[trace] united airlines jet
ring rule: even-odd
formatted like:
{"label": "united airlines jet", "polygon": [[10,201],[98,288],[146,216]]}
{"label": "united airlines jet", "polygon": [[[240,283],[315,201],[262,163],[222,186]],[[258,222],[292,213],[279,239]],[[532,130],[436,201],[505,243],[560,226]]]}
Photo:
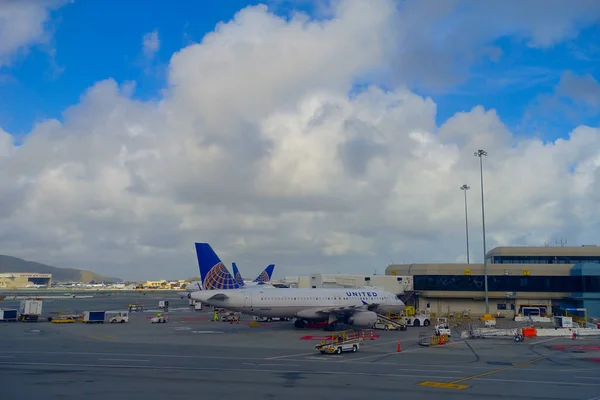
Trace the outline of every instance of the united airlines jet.
{"label": "united airlines jet", "polygon": [[217,286],[229,286],[233,289],[239,289],[239,285],[227,270],[224,265],[208,243],[196,243],[196,249],[205,290],[192,293],[191,298],[209,305],[252,315],[266,317],[295,318],[295,328],[302,328],[309,322],[327,322],[325,329],[330,330],[340,321],[346,324],[361,327],[371,327],[378,319],[377,313],[392,312],[401,313],[404,309],[404,304],[399,297],[387,291],[370,289],[317,289],[275,288],[263,290],[230,290],[217,288]]}
{"label": "united airlines jet", "polygon": [[[257,286],[261,286],[264,288],[273,288],[274,286],[269,283],[273,273],[275,265],[271,264],[264,269],[257,277],[255,280],[249,283],[245,283],[237,267],[236,263],[232,263],[233,271],[236,283],[238,284],[239,288],[252,288]],[[194,281],[187,285],[185,289],[187,293],[203,290],[203,281]],[[230,289],[233,287],[227,282],[223,281],[215,288],[222,289]],[[185,295],[189,298],[189,294]],[[199,269],[200,268],[200,261],[199,264]],[[201,275],[202,277],[202,270]]]}
{"label": "united airlines jet", "polygon": [[238,268],[236,263],[232,263],[233,272],[235,280],[241,288],[248,288],[260,286],[264,287],[268,287],[272,288],[273,286],[269,284],[275,265],[273,264],[269,265],[255,280],[249,283],[245,283]]}

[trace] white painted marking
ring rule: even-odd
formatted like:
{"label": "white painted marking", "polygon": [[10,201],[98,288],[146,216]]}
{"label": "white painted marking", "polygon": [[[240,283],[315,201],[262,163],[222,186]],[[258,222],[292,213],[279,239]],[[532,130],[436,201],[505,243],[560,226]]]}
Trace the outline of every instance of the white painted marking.
{"label": "white painted marking", "polygon": [[97,360],[102,361],[117,361],[136,362],[149,362],[149,360],[140,360],[126,359],[122,359],[104,358],[100,358]]}
{"label": "white painted marking", "polygon": [[265,358],[265,360],[272,360],[285,358],[290,357],[300,356],[307,355],[311,355],[315,354],[315,351],[311,352],[309,352],[296,354],[280,356],[272,357]]}
{"label": "white painted marking", "polygon": [[[0,364],[18,366],[45,366],[68,367],[107,368],[117,368],[126,369],[130,368],[141,369],[197,371],[236,372],[280,373],[282,370],[274,369],[259,369],[225,368],[197,367],[154,366],[114,364],[87,364],[65,363],[24,362],[16,362],[0,361]],[[306,374],[349,376],[388,377],[403,378],[435,378],[439,375],[388,374],[368,372],[350,372],[328,371],[285,370],[288,372]],[[504,382],[521,383],[530,383],[550,385],[592,386],[600,386],[600,383],[583,383],[550,381],[517,380],[490,378],[472,378],[472,380]],[[445,379],[460,379],[464,376],[446,376]]]}
{"label": "white painted marking", "polygon": [[277,364],[259,363],[242,363],[242,365],[259,366],[301,366],[298,364]]}
{"label": "white painted marking", "polygon": [[[393,355],[401,355],[405,353],[409,353],[419,351],[423,351],[429,347],[421,347],[402,351],[399,353],[396,351],[385,353],[381,353],[369,356],[354,358],[342,361],[343,362],[354,362],[358,360],[362,360],[371,358],[388,356]],[[463,342],[451,342],[442,346],[450,346],[462,343]],[[438,356],[443,355],[437,353],[434,355]],[[461,355],[451,354],[455,357]]]}
{"label": "white painted marking", "polygon": [[428,372],[432,372],[451,373],[462,373],[463,371],[452,369],[440,370],[442,369],[414,369],[410,368],[412,369],[397,369],[397,371],[411,371]]}
{"label": "white painted marking", "polygon": [[528,344],[531,345],[535,345],[547,342],[553,341],[559,339],[565,339],[561,337],[554,337],[547,339],[538,341],[534,341]]}
{"label": "white painted marking", "polygon": [[[238,368],[195,367],[158,366],[133,365],[119,364],[88,364],[66,363],[23,362],[6,362],[0,361],[0,364],[18,366],[45,366],[68,367],[106,368],[118,368],[127,369],[129,368],[154,370],[173,370],[196,371],[233,372],[250,372],[273,373],[281,373],[280,369],[260,369]],[[392,374],[387,374],[364,372],[349,372],[327,371],[293,370],[286,370],[288,372],[303,374],[334,375],[347,376],[406,377],[421,378],[433,378],[436,376],[430,375],[414,375]],[[463,376],[450,376],[444,378],[451,379],[458,379]]]}
{"label": "white painted marking", "polygon": [[473,378],[470,380],[489,381],[501,382],[520,383],[528,383],[550,385],[561,385],[582,386],[600,386],[600,383],[580,383],[570,382],[548,381],[521,380],[516,380],[496,378]]}
{"label": "white painted marking", "polygon": [[332,357],[323,356],[321,357],[317,356],[313,356],[311,357],[307,357],[303,360],[291,360],[294,361],[310,361],[315,360],[327,362],[339,362],[342,360],[336,360],[336,359]]}
{"label": "white painted marking", "polygon": [[29,354],[38,355],[43,354],[66,355],[85,355],[108,356],[117,356],[140,357],[151,357],[174,358],[183,358],[206,359],[217,359],[240,360],[262,360],[265,358],[257,357],[231,357],[221,356],[183,355],[152,354],[142,354],[120,353],[107,353],[85,352],[58,352],[44,351],[40,352],[30,351],[4,351],[4,353],[19,354]]}

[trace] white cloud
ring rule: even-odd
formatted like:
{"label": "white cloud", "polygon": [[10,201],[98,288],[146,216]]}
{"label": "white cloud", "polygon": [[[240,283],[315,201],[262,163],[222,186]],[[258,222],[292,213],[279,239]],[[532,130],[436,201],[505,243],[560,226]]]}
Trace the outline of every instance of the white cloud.
{"label": "white cloud", "polygon": [[154,58],[155,53],[159,51],[160,47],[160,40],[158,35],[158,31],[155,31],[148,33],[143,36],[142,44],[144,56],[148,59]]}
{"label": "white cloud", "polygon": [[50,11],[58,8],[69,2],[69,0],[30,0],[26,1],[12,0],[0,1],[0,68],[11,63],[16,53],[21,50],[26,50],[30,45],[42,42],[48,39],[46,25],[48,21]]}
{"label": "white cloud", "polygon": [[600,161],[600,128],[578,127],[569,139],[548,143],[512,135],[495,112],[480,106],[454,116],[440,126],[435,125],[436,104],[399,86],[388,92],[373,86],[358,94],[349,95],[354,80],[390,64],[399,16],[389,1],[342,1],[334,9],[337,18],[315,23],[299,15],[289,22],[268,13],[263,6],[246,8],[199,43],[185,48],[173,56],[168,70],[169,88],[158,103],[132,100],[133,83],[119,85],[110,79],[94,84],[77,104],[64,112],[64,122],[49,120],[37,125],[18,149],[0,136],[0,225],[0,252],[66,266],[83,267],[122,277],[192,276],[197,274],[193,241],[210,241],[226,262],[238,261],[245,275],[257,273],[269,262],[277,263],[276,276],[323,271],[369,272],[390,262],[448,261],[464,255],[462,183],[468,183],[473,258],[480,258],[479,167],[473,151],[486,148],[485,173],[489,245],[523,243],[540,244],[556,235],[568,235],[570,243],[595,241],[600,221],[598,172]]}

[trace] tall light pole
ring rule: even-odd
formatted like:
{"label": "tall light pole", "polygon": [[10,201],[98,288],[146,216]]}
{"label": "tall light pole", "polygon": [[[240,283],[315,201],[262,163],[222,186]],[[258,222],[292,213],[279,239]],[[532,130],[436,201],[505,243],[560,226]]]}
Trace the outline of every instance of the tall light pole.
{"label": "tall light pole", "polygon": [[483,177],[483,173],[482,160],[483,156],[487,156],[487,152],[483,150],[479,149],[473,155],[479,157],[480,165],[480,172],[481,194],[482,220],[483,246],[483,254],[484,280],[485,302],[485,313],[489,314],[488,288],[487,264],[486,255],[487,252],[486,249],[485,211],[484,204],[484,194]]}
{"label": "tall light pole", "polygon": [[466,239],[466,252],[467,264],[470,264],[469,245],[469,238],[468,223],[468,219],[467,198],[467,192],[470,188],[467,184],[463,184],[460,188],[464,193],[464,197],[465,217]]}

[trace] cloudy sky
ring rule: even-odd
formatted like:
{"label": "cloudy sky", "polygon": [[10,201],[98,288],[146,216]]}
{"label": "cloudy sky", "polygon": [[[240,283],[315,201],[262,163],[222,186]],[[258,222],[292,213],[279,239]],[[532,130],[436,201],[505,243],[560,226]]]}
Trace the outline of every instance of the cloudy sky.
{"label": "cloudy sky", "polygon": [[473,152],[483,148],[488,249],[500,245],[542,245],[564,239],[571,245],[600,244],[600,1],[577,0],[577,6],[560,0],[496,1],[424,0],[240,1],[3,0],[0,4],[0,253],[60,266],[82,268],[124,278],[181,278],[197,275],[193,241],[210,241],[225,263],[237,262],[244,277],[253,278],[269,263],[276,263],[274,278],[316,272],[382,273],[389,262],[462,262],[466,257],[463,184],[472,186],[468,194],[472,261],[482,260],[479,160]]}

